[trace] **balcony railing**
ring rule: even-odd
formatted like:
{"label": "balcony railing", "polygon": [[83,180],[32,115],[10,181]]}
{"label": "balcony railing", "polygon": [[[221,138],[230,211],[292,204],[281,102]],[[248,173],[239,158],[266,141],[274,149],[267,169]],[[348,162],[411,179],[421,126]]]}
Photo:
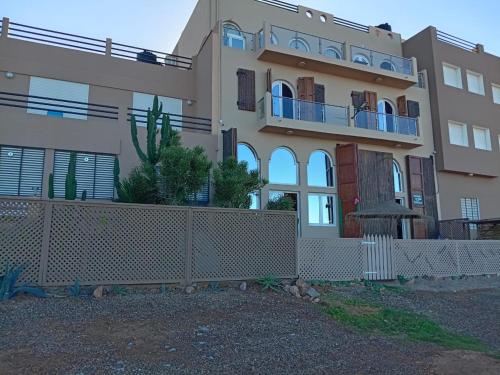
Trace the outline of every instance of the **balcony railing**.
{"label": "balcony railing", "polygon": [[419,136],[418,119],[410,117],[393,115],[368,111],[358,111],[354,117],[354,125],[356,128],[360,128],[404,135]]}
{"label": "balcony railing", "polygon": [[[276,26],[271,26],[270,43],[279,46],[283,48],[287,48],[299,51],[303,53],[334,59],[345,59],[344,47],[343,43],[312,35]],[[262,38],[263,33],[260,33],[260,41],[259,45],[262,46],[263,42]]]}
{"label": "balcony railing", "polygon": [[351,46],[351,61],[357,63],[364,65],[408,75],[413,75],[413,67],[412,60],[405,58],[356,46]]}
{"label": "balcony railing", "polygon": [[223,45],[227,47],[237,49],[249,51],[255,51],[255,34],[247,32],[242,31],[228,26],[223,26]]}
{"label": "balcony railing", "polygon": [[105,119],[118,120],[118,107],[114,106],[61,99],[8,92],[0,92],[0,106],[26,109],[28,113],[34,114],[38,114],[56,117],[62,117],[85,120],[89,117],[92,117]]}
{"label": "balcony railing", "polygon": [[[163,114],[167,115],[168,114],[172,128],[176,130],[188,129],[193,130],[209,133],[211,132],[211,119],[208,118],[196,117],[179,114],[168,113],[164,112]],[[133,114],[136,119],[138,126],[146,126],[147,120],[147,110],[128,107],[127,119],[129,122]],[[157,124],[159,128],[161,125],[161,117]]]}
{"label": "balcony railing", "polygon": [[313,102],[278,96],[272,96],[272,113],[273,117],[278,117],[288,119],[315,122],[340,126],[348,126],[349,118],[349,108],[347,107],[332,105],[323,103]]}
{"label": "balcony railing", "polygon": [[111,54],[112,56],[156,65],[177,67],[183,69],[191,69],[192,65],[192,59],[185,57],[166,53],[154,50],[131,46],[114,42],[112,42],[111,49]]}

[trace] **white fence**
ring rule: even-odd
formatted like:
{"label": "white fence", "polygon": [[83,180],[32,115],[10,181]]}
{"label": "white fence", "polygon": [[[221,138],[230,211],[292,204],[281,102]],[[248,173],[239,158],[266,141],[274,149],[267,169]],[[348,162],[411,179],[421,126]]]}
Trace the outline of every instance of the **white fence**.
{"label": "white fence", "polygon": [[399,275],[407,277],[422,276],[436,276],[440,277],[470,275],[496,274],[500,273],[500,241],[469,241],[447,240],[395,240],[385,237],[372,237],[361,239],[316,239],[300,238],[298,244],[299,275],[305,279],[338,280],[366,279],[373,280],[387,280],[394,279]]}

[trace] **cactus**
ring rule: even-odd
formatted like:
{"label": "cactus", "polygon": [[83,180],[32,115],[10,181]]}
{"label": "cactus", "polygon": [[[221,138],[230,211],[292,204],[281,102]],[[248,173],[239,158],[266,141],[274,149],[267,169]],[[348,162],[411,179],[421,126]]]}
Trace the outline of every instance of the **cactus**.
{"label": "cactus", "polygon": [[[148,163],[154,166],[158,164],[163,148],[170,146],[176,146],[180,145],[180,138],[177,132],[171,128],[170,119],[169,115],[162,113],[163,108],[161,102],[159,105],[158,97],[155,95],[152,109],[148,109],[147,114],[147,137],[146,152],[143,151],[139,143],[137,132],[137,124],[135,115],[131,115],[131,132],[132,142],[139,158],[144,163]],[[157,135],[158,131],[157,127],[157,123],[161,116],[162,119],[161,124],[159,145],[157,145]]]}
{"label": "cactus", "polygon": [[50,199],[54,199],[54,178],[53,173],[50,173],[49,176],[49,181],[48,194],[48,198]]}
{"label": "cactus", "polygon": [[83,190],[82,193],[81,197],[81,201],[86,201],[87,197],[87,190]]}
{"label": "cactus", "polygon": [[77,187],[76,174],[76,155],[75,151],[70,153],[70,158],[68,166],[68,169],[65,182],[65,200],[75,200],[76,198]]}

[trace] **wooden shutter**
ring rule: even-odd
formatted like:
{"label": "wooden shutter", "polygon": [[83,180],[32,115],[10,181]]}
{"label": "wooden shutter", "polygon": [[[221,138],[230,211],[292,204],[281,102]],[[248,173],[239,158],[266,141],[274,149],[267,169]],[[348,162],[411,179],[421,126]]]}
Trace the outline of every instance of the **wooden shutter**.
{"label": "wooden shutter", "polygon": [[313,102],[315,101],[315,90],[314,77],[300,77],[298,80],[298,99],[300,99],[299,106],[299,119],[306,121],[313,121],[314,117],[314,106]]}
{"label": "wooden shutter", "polygon": [[375,113],[363,113],[366,117],[366,128],[371,129],[377,129],[377,115],[375,114],[377,111],[377,94],[374,92],[368,91],[364,91],[364,95],[366,104],[366,111],[373,112]]}
{"label": "wooden shutter", "polygon": [[357,144],[347,144],[345,145],[337,145],[336,150],[337,175],[339,199],[342,206],[340,211],[342,216],[341,220],[343,223],[343,230],[341,234],[344,237],[360,237],[361,233],[360,227],[358,222],[352,219],[346,220],[346,214],[356,211],[356,200],[359,199],[358,172],[358,148]]}
{"label": "wooden shutter", "polygon": [[407,102],[408,113],[408,117],[416,118],[420,116],[420,112],[419,103],[420,102],[409,100]]}
{"label": "wooden shutter", "polygon": [[271,68],[268,68],[266,74],[266,88],[267,92],[272,93],[272,72]]}
{"label": "wooden shutter", "polygon": [[407,105],[406,96],[398,96],[397,101],[398,115],[401,116],[407,116],[408,111],[407,109]]}
{"label": "wooden shutter", "polygon": [[239,68],[237,72],[238,80],[238,109],[242,110],[251,111],[255,112],[256,108],[255,85],[255,71],[243,69]]}
{"label": "wooden shutter", "polygon": [[223,159],[224,161],[231,157],[237,159],[237,129],[235,128],[230,128],[232,129],[224,130],[222,131],[223,139]]}
{"label": "wooden shutter", "polygon": [[[422,158],[413,156],[407,156],[408,185],[409,197],[409,207],[420,214],[425,215],[425,205],[424,182],[423,167]],[[412,230],[412,238],[419,239],[423,239],[427,238],[427,227],[426,222],[422,219],[412,219],[411,232]]]}
{"label": "wooden shutter", "polygon": [[315,121],[319,122],[323,122],[324,118],[325,107],[321,104],[325,104],[325,86],[321,84],[315,84],[314,87],[314,97],[316,104],[314,105]]}
{"label": "wooden shutter", "polygon": [[357,110],[358,110],[362,107],[365,102],[365,96],[364,92],[354,91],[351,92],[352,103],[353,107]]}
{"label": "wooden shutter", "polygon": [[433,159],[429,157],[430,158],[422,158],[422,163],[424,183],[424,193],[425,211],[425,215],[429,218],[427,221],[427,233],[429,238],[438,238],[438,212],[436,192],[435,186],[434,171],[434,163]]}

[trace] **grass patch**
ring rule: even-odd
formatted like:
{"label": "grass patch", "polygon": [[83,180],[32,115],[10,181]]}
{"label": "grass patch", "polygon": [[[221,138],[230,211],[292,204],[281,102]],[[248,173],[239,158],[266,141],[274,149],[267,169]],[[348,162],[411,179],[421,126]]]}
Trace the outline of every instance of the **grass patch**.
{"label": "grass patch", "polygon": [[378,332],[392,336],[404,336],[411,340],[434,343],[449,349],[459,349],[483,352],[489,352],[489,348],[485,344],[478,340],[465,335],[456,334],[445,329],[423,315],[392,308],[386,308],[380,305],[369,303],[365,301],[354,299],[343,299],[336,296],[332,296],[327,302],[326,312],[335,319],[341,322],[355,327],[363,331]]}

